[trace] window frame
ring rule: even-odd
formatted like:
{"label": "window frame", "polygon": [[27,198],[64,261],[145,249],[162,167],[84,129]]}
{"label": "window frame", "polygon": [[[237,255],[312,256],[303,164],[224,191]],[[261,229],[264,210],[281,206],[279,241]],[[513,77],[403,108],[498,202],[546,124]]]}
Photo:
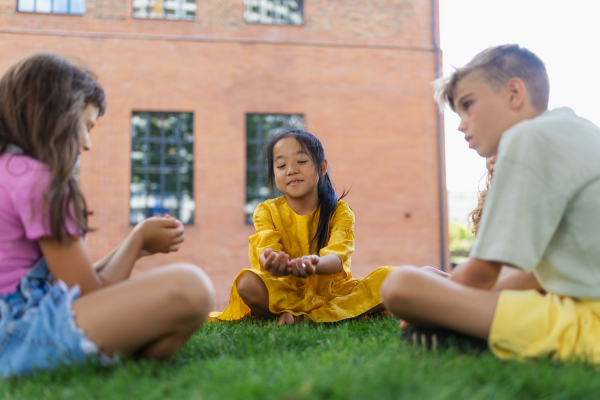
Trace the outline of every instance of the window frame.
{"label": "window frame", "polygon": [[37,14],[67,15],[74,16],[84,16],[86,12],[86,0],[81,0],[83,7],[83,11],[80,13],[75,12],[71,12],[71,4],[78,0],[67,0],[67,12],[59,12],[53,11],[54,5],[58,0],[50,0],[50,11],[36,11],[36,7],[39,0],[33,0],[33,11],[25,10],[21,10],[19,6],[22,0],[16,0],[16,10],[18,13]]}
{"label": "window frame", "polygon": [[[305,129],[306,125],[306,118],[304,113],[245,113],[245,129],[246,133],[245,144],[246,151],[245,152],[246,159],[245,172],[245,199],[244,208],[245,222],[248,226],[253,224],[252,218],[252,214],[248,213],[246,209],[251,201],[255,201],[259,200],[259,204],[272,197],[270,191],[265,197],[253,190],[260,186],[259,178],[263,177],[262,181],[266,188],[266,183],[268,171],[264,155],[264,150],[270,139],[263,136],[263,126],[265,117],[273,116],[280,117],[288,117],[288,121],[283,125],[272,132],[270,136],[291,129]],[[255,138],[249,139],[248,121],[251,116],[260,116],[257,129]],[[256,146],[256,163],[251,166],[248,162],[248,146]],[[249,184],[249,172],[255,172],[257,181],[251,186]],[[278,197],[283,194],[275,188],[274,196]],[[292,118],[297,118],[297,121],[292,121]]]}
{"label": "window frame", "polygon": [[[194,166],[195,162],[194,151],[195,136],[194,131],[194,113],[178,111],[151,111],[131,110],[131,145],[130,158],[131,164],[129,207],[129,221],[131,226],[140,223],[133,220],[132,213],[137,208],[132,208],[131,203],[134,193],[143,193],[145,204],[143,211],[146,218],[153,216],[148,211],[152,209],[149,205],[149,196],[155,195],[151,189],[150,174],[159,174],[160,178],[159,196],[160,200],[160,209],[164,211],[164,202],[168,195],[174,194],[178,203],[178,215],[171,215],[176,218],[181,219],[183,198],[187,191],[182,189],[182,171],[183,167],[181,159],[181,150],[184,145],[191,145],[192,151],[191,165],[187,167],[191,172],[191,193],[187,193],[194,203],[194,208],[188,222],[181,221],[186,225],[195,225],[194,214],[196,206],[194,196]],[[183,138],[181,126],[181,118],[183,114],[188,114],[191,118],[191,141]],[[145,129],[142,137],[134,137],[135,128],[133,119],[136,114],[144,115],[145,122]],[[164,123],[169,115],[176,115],[177,121],[174,130],[173,137],[166,137]],[[133,157],[135,143],[148,147],[144,151],[143,165],[135,165]],[[143,173],[145,190],[133,192],[131,186],[133,182],[134,173]],[[166,146],[170,144],[176,145],[176,164],[172,165],[166,163]],[[159,144],[160,158],[159,164],[150,164],[151,144]],[[153,115],[159,115],[161,123],[159,136],[154,138],[151,134],[152,120]],[[174,171],[176,177],[175,192],[166,190],[166,176]]]}
{"label": "window frame", "polygon": [[[135,9],[135,0],[133,0],[131,4],[132,9],[131,10],[133,19],[146,20],[152,20],[175,21],[184,21],[193,22],[197,20],[197,15],[196,15],[198,8],[197,0],[192,1],[196,7],[194,13],[193,18],[189,18],[185,16],[185,14],[183,18],[172,18],[167,16],[167,10],[164,6],[164,2],[174,1],[178,2],[184,13],[186,11],[183,7],[189,0],[161,0],[163,4],[163,17],[152,17],[148,16],[146,17],[136,16]],[[149,3],[146,7],[148,10],[147,15],[151,14],[149,11],[150,6]]]}
{"label": "window frame", "polygon": [[[247,7],[256,7],[253,5],[247,5],[247,1],[254,1],[252,0],[244,0],[244,16],[243,18],[245,23],[255,25],[280,26],[294,26],[301,27],[306,25],[305,10],[304,4],[304,0],[271,0],[275,3],[276,2],[285,3],[288,10],[289,10],[288,4],[292,1],[300,3],[299,7],[302,20],[303,21],[299,24],[291,22],[289,16],[286,22],[279,22],[279,21],[268,23],[270,22],[254,21],[249,21],[247,14]],[[277,3],[273,5],[277,8]],[[260,14],[260,7],[258,11]]]}

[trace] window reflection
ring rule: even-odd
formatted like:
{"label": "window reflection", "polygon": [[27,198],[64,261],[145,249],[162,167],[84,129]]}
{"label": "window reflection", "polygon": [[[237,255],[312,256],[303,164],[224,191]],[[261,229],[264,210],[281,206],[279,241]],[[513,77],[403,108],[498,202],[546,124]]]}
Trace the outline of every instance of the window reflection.
{"label": "window reflection", "polygon": [[70,13],[73,14],[84,14],[85,12],[85,0],[70,0]]}
{"label": "window reflection", "polygon": [[136,112],[132,112],[132,149],[131,153],[132,167],[130,190],[130,223],[135,224],[148,217],[168,214],[179,219],[185,224],[192,224],[195,205],[193,198],[193,115],[189,113]]}
{"label": "window reflection", "polygon": [[[244,209],[245,216],[247,224],[252,224],[252,216],[257,205],[271,197],[270,190],[266,187],[267,173],[267,169],[264,154],[263,155],[264,148],[272,136],[276,133],[291,129],[305,129],[305,124],[304,117],[300,115],[264,114],[246,114],[246,131],[247,135],[246,158],[246,203]],[[281,196],[280,192],[276,190],[275,196]]]}
{"label": "window reflection", "polygon": [[304,24],[303,9],[303,0],[244,0],[245,9],[244,16],[245,21],[249,23],[272,24],[283,24],[300,25]]}
{"label": "window reflection", "polygon": [[133,0],[133,17],[136,18],[163,19],[180,19],[194,20],[197,7],[195,0]]}
{"label": "window reflection", "polygon": [[85,0],[18,0],[17,9],[20,12],[56,13],[61,14],[85,14]]}

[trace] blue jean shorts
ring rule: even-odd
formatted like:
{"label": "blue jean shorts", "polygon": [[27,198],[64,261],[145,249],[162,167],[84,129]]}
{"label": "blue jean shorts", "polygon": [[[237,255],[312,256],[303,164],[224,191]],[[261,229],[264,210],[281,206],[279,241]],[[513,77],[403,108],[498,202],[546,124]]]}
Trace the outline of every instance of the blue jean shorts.
{"label": "blue jean shorts", "polygon": [[63,281],[51,284],[52,278],[45,261],[41,258],[22,280],[13,293],[0,297],[0,377],[5,377],[28,374],[35,370],[50,369],[60,365],[80,364],[90,359],[105,363],[113,360],[101,353],[97,345],[84,336],[83,331],[77,327],[71,307],[73,302],[80,294],[79,287],[69,289]]}

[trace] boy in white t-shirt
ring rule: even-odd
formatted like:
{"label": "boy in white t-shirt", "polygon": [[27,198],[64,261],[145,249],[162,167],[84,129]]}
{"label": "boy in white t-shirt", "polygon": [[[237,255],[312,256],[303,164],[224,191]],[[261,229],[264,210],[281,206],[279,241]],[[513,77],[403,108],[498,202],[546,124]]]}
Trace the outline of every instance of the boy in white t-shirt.
{"label": "boy in white t-shirt", "polygon": [[[399,268],[388,276],[382,287],[382,298],[389,311],[403,320],[401,326],[421,335],[432,326],[445,328],[485,340],[493,352],[501,358],[551,357],[562,360],[578,358],[600,363],[600,129],[590,122],[579,117],[568,107],[547,111],[549,88],[548,79],[543,62],[531,52],[516,45],[505,45],[487,49],[446,79],[439,80],[437,96],[442,106],[446,101],[461,118],[460,128],[470,146],[484,157],[497,156],[494,178],[486,198],[481,222],[469,260],[457,267],[449,278],[412,267]],[[497,278],[502,265],[509,265],[534,274],[544,290],[497,290]]]}

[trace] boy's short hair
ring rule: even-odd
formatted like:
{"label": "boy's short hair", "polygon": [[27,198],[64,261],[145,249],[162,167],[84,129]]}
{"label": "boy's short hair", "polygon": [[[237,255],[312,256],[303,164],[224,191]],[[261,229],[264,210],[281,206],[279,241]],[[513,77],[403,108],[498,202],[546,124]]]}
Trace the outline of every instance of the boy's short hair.
{"label": "boy's short hair", "polygon": [[471,74],[497,89],[504,87],[511,78],[518,78],[523,81],[530,95],[533,106],[541,111],[547,109],[549,96],[549,79],[543,62],[532,52],[515,44],[509,44],[489,48],[479,53],[464,67],[456,69],[449,77],[437,79],[434,83],[435,91],[435,98],[439,106],[443,108],[446,102],[455,112],[454,97],[454,91],[459,80]]}

